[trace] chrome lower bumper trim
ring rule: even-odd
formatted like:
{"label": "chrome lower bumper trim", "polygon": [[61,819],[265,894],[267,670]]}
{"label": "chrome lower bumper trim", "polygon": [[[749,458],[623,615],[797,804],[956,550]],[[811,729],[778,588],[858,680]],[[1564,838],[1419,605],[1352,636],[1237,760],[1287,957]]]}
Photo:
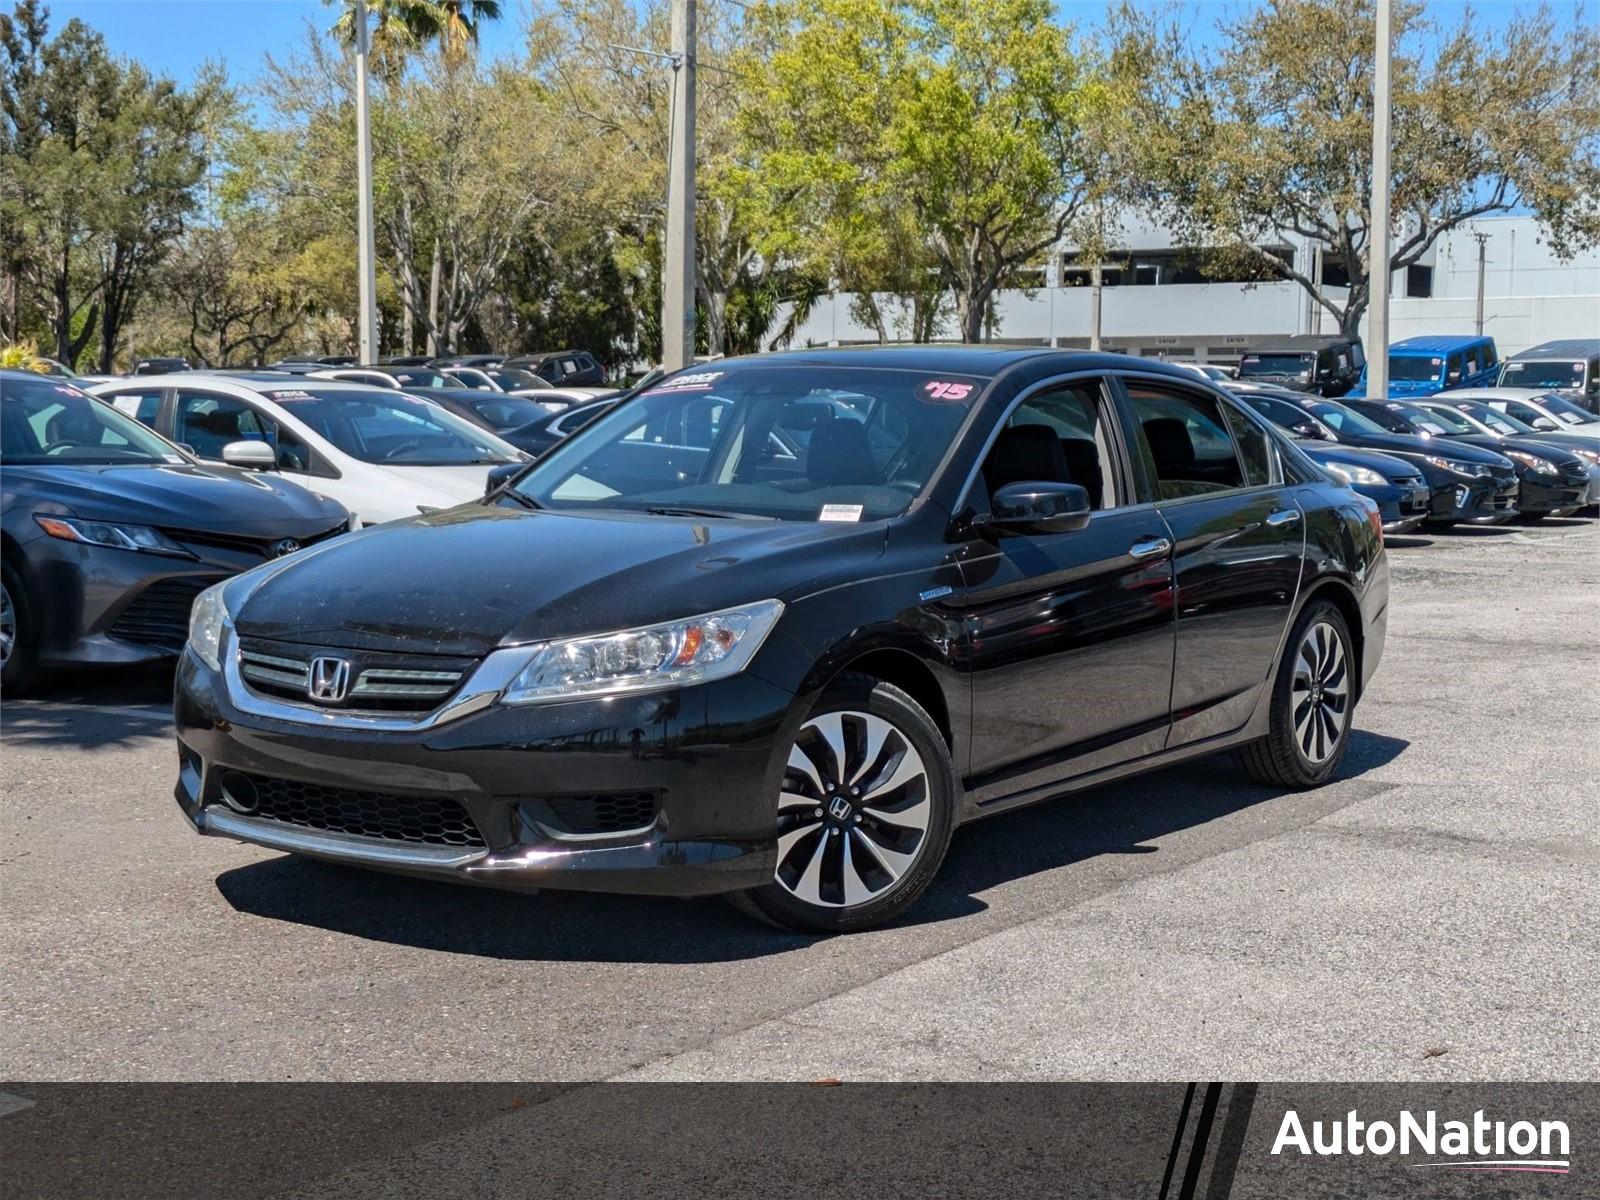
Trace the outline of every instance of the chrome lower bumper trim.
{"label": "chrome lower bumper trim", "polygon": [[487,850],[390,843],[286,825],[282,823],[238,814],[218,805],[210,805],[200,811],[196,823],[204,834],[235,838],[271,849],[320,856],[353,863],[376,866],[445,869],[457,868],[489,855]]}

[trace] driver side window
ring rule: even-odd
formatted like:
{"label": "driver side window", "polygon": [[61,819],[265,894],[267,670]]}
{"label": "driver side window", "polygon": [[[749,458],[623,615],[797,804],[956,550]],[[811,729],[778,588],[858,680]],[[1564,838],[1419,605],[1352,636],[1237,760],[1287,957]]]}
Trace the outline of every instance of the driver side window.
{"label": "driver side window", "polygon": [[1090,381],[1028,398],[1012,412],[987,454],[967,502],[975,511],[987,511],[993,492],[1009,484],[1021,482],[1077,483],[1088,493],[1091,511],[1115,507],[1120,501],[1106,413],[1099,384]]}

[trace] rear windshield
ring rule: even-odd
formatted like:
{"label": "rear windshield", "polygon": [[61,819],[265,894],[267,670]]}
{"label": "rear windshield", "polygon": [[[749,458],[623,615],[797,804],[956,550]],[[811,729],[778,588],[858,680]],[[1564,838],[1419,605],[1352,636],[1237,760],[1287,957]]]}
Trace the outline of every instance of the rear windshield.
{"label": "rear windshield", "polygon": [[263,394],[345,453],[366,462],[397,466],[435,466],[509,462],[517,460],[493,435],[441,409],[438,405],[394,391],[348,387],[336,391],[309,385],[299,388],[263,389]]}
{"label": "rear windshield", "polygon": [[561,444],[517,485],[518,492],[541,508],[853,522],[897,515],[922,493],[956,437],[986,379],[931,371],[842,366],[740,364],[736,366],[692,369],[666,378]]}
{"label": "rear windshield", "polygon": [[1585,383],[1585,361],[1562,359],[1558,360],[1519,360],[1506,363],[1499,381],[1500,386],[1543,389],[1581,389]]}
{"label": "rear windshield", "polygon": [[1270,375],[1277,376],[1296,376],[1309,373],[1313,367],[1314,356],[1310,354],[1249,354],[1240,359],[1239,374],[1241,378]]}
{"label": "rear windshield", "polygon": [[0,465],[42,464],[81,465],[180,463],[187,461],[176,449],[135,421],[56,377],[20,378],[8,375],[0,383]]}

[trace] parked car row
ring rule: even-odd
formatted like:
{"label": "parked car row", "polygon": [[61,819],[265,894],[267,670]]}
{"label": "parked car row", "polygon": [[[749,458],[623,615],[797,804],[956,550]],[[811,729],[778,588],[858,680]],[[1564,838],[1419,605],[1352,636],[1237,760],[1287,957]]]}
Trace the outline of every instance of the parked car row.
{"label": "parked car row", "polygon": [[[1502,362],[1492,336],[1419,336],[1391,344],[1388,351],[1388,383],[1384,399],[1422,398],[1448,391],[1483,388],[1516,389],[1533,396],[1554,394],[1600,416],[1600,338],[1551,341],[1527,349]],[[1297,335],[1264,342],[1242,357],[1236,377],[1242,382],[1330,397],[1367,399],[1368,364],[1359,338],[1339,335]]]}

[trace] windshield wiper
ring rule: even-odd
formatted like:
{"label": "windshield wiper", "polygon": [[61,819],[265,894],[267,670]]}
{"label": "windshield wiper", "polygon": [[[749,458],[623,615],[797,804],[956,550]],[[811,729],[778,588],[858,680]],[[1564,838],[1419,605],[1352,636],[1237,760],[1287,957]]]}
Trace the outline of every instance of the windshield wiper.
{"label": "windshield wiper", "polygon": [[693,517],[701,517],[717,519],[748,519],[770,521],[778,518],[764,515],[733,511],[680,507],[647,507],[643,511],[651,515]]}
{"label": "windshield wiper", "polygon": [[531,510],[541,510],[543,506],[529,496],[513,488],[502,488],[494,499],[508,498]]}

